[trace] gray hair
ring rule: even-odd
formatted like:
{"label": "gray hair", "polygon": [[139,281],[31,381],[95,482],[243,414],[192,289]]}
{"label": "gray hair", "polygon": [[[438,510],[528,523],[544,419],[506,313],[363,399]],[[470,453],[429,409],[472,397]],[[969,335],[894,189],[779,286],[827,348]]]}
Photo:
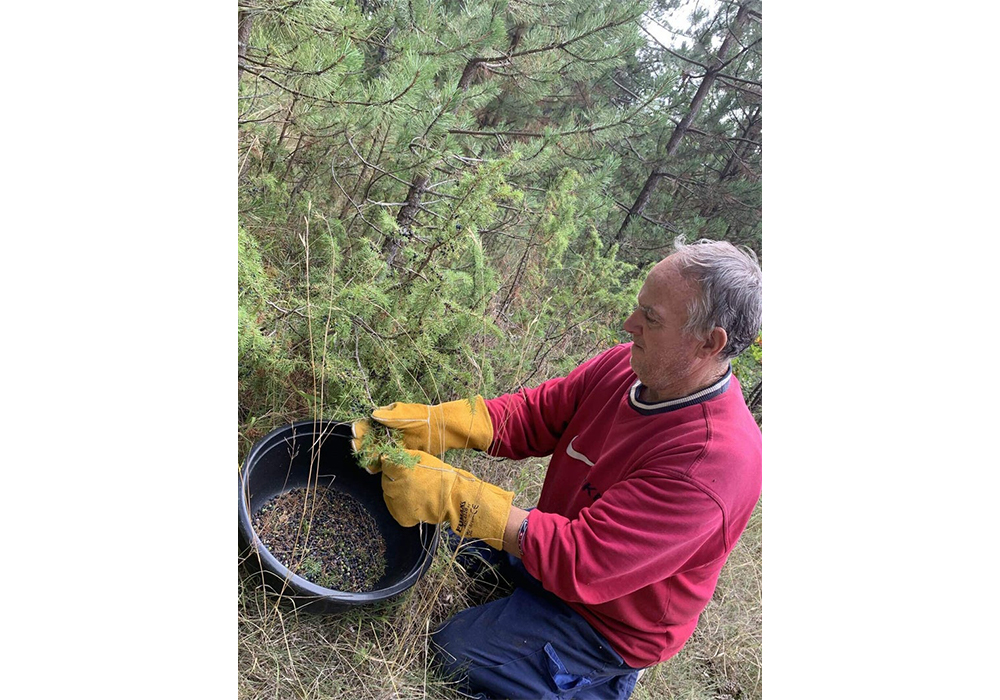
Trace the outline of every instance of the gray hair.
{"label": "gray hair", "polygon": [[745,246],[737,247],[727,242],[702,239],[692,244],[684,244],[683,235],[674,240],[674,254],[679,260],[681,274],[687,279],[696,283],[700,292],[688,307],[688,320],[684,330],[704,338],[717,326],[726,330],[728,341],[719,358],[726,360],[736,357],[756,339],[762,323],[762,273],[756,254]]}

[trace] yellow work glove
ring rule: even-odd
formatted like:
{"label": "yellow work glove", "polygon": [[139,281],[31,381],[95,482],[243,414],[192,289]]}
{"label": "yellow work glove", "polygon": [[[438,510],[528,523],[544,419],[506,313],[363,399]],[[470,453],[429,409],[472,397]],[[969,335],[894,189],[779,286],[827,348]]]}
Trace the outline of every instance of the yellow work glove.
{"label": "yellow work glove", "polygon": [[[411,450],[419,450],[440,456],[448,449],[473,449],[484,451],[491,445],[494,435],[494,429],[483,397],[477,394],[472,401],[460,400],[434,405],[404,403],[396,402],[373,411],[372,418],[383,425],[403,432],[404,447]],[[353,435],[352,447],[357,454],[364,435],[371,426],[365,419],[352,424]]]}
{"label": "yellow work glove", "polygon": [[420,522],[435,524],[449,522],[455,533],[463,537],[480,539],[493,548],[502,550],[504,533],[514,494],[479,479],[467,471],[456,468],[423,451],[406,450],[409,454],[417,456],[420,461],[415,467],[407,467],[382,459],[382,486],[384,499],[391,514],[404,527],[413,526]]}

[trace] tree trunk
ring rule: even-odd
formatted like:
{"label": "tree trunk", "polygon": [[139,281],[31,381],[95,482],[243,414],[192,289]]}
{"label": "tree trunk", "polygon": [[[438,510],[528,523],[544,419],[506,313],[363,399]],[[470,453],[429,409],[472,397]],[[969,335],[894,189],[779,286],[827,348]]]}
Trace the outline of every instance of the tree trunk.
{"label": "tree trunk", "polygon": [[663,176],[664,174],[654,169],[648,177],[629,212],[627,213],[625,221],[620,229],[615,241],[618,241],[626,227],[633,217],[640,216],[648,203],[653,191]]}
{"label": "tree trunk", "polygon": [[762,380],[760,380],[751,392],[748,403],[748,407],[752,412],[762,403]]}
{"label": "tree trunk", "polygon": [[459,90],[466,91],[476,78],[480,72],[483,59],[479,58],[473,58],[468,61],[465,67],[457,85]]}
{"label": "tree trunk", "polygon": [[429,181],[429,175],[418,175],[410,187],[404,204],[398,213],[396,221],[399,227],[399,235],[387,239],[383,247],[383,254],[389,267],[391,267],[404,239],[410,235],[410,230],[416,215],[419,210],[421,196]]}
{"label": "tree trunk", "polygon": [[[429,181],[429,175],[417,175],[410,187],[404,204],[397,215],[397,223],[399,227],[399,235],[387,239],[383,247],[383,254],[389,267],[391,267],[404,239],[410,236],[410,230],[417,213],[420,208],[421,197]],[[474,58],[468,61],[457,85],[458,89],[465,92],[474,80],[479,72],[482,59]]]}
{"label": "tree trunk", "polygon": [[238,79],[242,75],[252,24],[252,16],[246,11],[240,11],[238,14]]}
{"label": "tree trunk", "polygon": [[622,238],[626,229],[636,216],[640,216],[648,203],[654,188],[661,178],[657,173],[662,170],[666,160],[673,156],[684,136],[698,114],[706,97],[723,65],[737,34],[746,22],[749,14],[749,4],[744,4],[740,8],[733,24],[729,29],[715,59],[706,72],[692,100],[687,113],[676,126],[668,142],[664,157],[654,164],[652,172],[639,195],[626,215],[618,232],[613,240],[618,243]]}
{"label": "tree trunk", "polygon": [[752,144],[748,142],[755,140],[759,135],[761,129],[760,112],[759,105],[751,116],[748,124],[742,135],[743,140],[737,144],[732,155],[718,177],[720,182],[732,177],[736,174],[739,164],[744,160],[750,151]]}

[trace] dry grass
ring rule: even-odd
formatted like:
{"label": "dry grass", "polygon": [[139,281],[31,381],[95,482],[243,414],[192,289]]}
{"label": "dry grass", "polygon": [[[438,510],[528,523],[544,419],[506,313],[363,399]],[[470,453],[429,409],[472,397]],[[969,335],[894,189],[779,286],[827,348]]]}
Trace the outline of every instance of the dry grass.
{"label": "dry grass", "polygon": [[393,601],[336,615],[309,615],[277,606],[258,589],[244,581],[240,585],[239,616],[239,698],[453,698],[458,696],[427,671],[427,633],[440,622],[469,603],[462,595],[461,575],[442,550],[425,576],[410,590]]}
{"label": "dry grass", "polygon": [[[440,548],[426,575],[411,589],[390,602],[331,616],[300,614],[278,607],[253,585],[241,580],[239,591],[239,699],[244,700],[300,698],[316,700],[338,698],[360,700],[421,698],[451,700],[462,697],[428,669],[428,633],[447,618],[474,603],[470,581],[445,547]],[[759,503],[747,530],[722,573],[716,593],[690,641],[676,657],[645,673],[632,696],[636,700],[759,700],[761,696],[761,507]],[[496,460],[480,455],[462,456],[456,464],[517,493],[516,505],[531,506],[539,495],[547,459],[530,459],[519,462]]]}

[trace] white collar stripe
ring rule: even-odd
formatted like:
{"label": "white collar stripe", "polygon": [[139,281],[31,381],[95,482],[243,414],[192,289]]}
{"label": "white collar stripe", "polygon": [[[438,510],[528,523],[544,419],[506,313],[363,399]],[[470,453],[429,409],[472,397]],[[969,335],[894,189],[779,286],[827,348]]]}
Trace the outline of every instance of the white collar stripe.
{"label": "white collar stripe", "polygon": [[642,385],[638,378],[629,390],[629,399],[634,408],[643,412],[669,410],[695,404],[721,393],[726,390],[732,375],[731,367],[724,376],[714,384],[688,396],[657,403],[644,403],[639,398],[639,392]]}

